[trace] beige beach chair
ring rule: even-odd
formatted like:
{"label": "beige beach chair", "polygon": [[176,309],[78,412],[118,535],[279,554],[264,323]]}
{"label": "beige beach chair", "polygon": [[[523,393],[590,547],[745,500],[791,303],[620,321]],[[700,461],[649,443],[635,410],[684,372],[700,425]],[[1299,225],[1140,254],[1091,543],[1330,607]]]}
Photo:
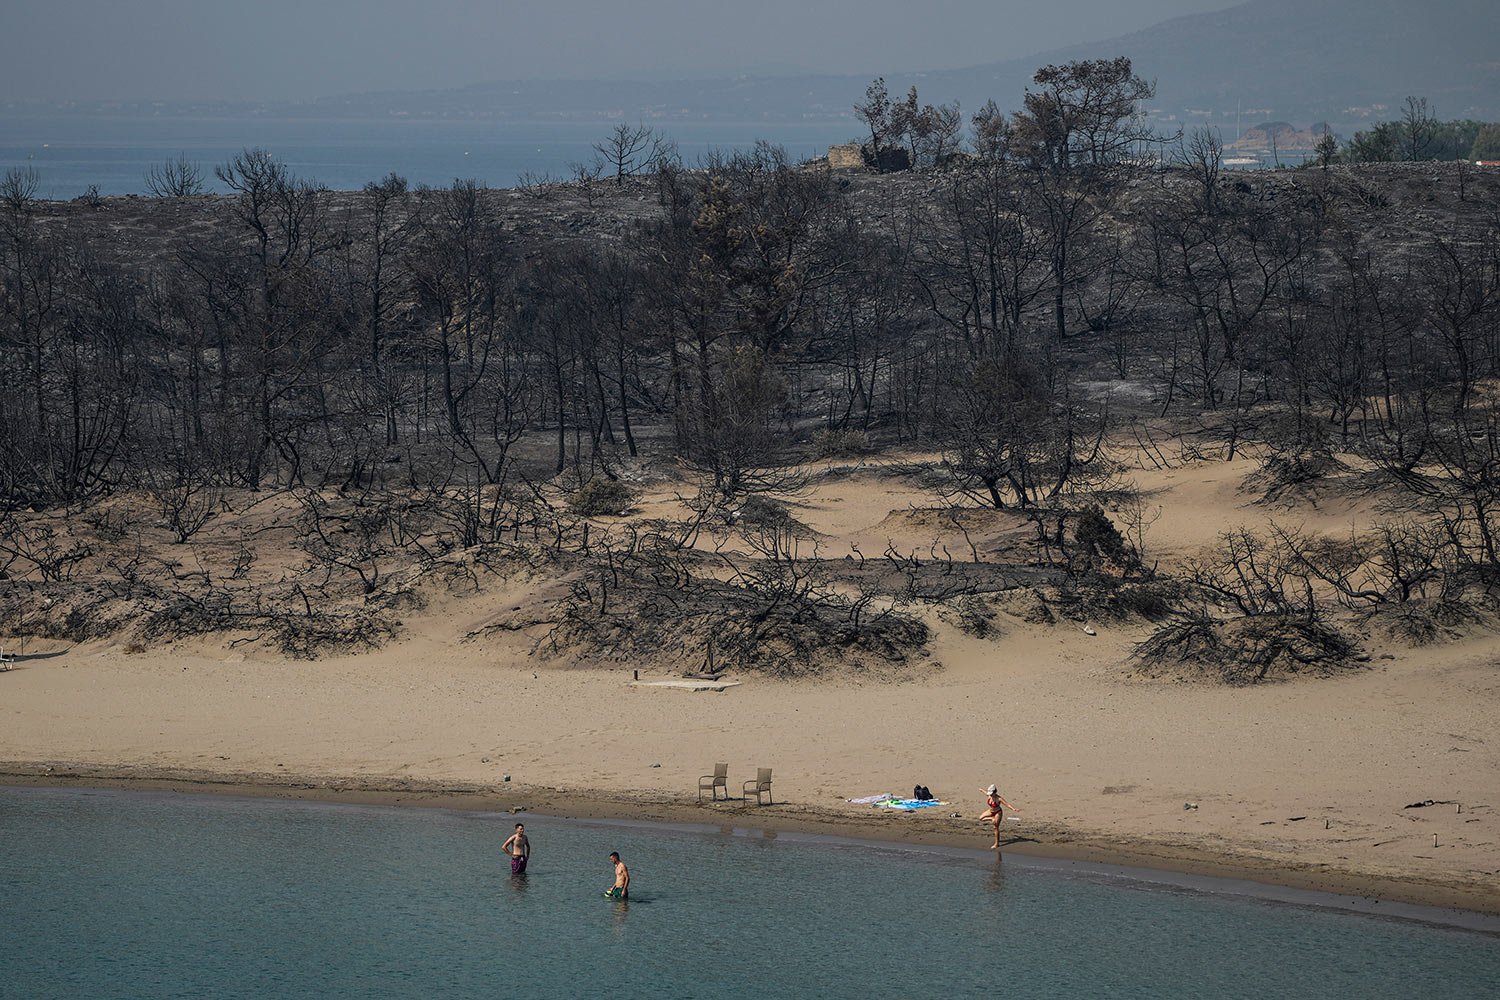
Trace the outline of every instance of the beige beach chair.
{"label": "beige beach chair", "polygon": [[701,776],[698,788],[698,795],[700,804],[703,790],[709,790],[713,801],[720,800],[717,793],[720,788],[724,790],[724,799],[728,800],[727,781],[727,763],[716,763],[712,774]]}
{"label": "beige beach chair", "polygon": [[[772,768],[759,768],[757,778],[743,783],[742,794],[742,801],[748,798],[751,793],[755,794],[758,805],[767,803],[774,804],[774,800],[771,796],[772,774]],[[766,797],[763,803],[762,796]]]}

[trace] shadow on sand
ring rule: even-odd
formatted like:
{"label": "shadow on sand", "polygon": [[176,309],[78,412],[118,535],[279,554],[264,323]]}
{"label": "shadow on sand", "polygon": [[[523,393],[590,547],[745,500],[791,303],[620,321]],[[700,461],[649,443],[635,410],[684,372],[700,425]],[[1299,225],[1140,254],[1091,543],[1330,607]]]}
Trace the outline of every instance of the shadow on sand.
{"label": "shadow on sand", "polygon": [[68,649],[60,649],[54,652],[6,652],[0,651],[0,673],[17,669],[23,664],[30,663],[34,660],[53,660],[57,657],[68,654]]}

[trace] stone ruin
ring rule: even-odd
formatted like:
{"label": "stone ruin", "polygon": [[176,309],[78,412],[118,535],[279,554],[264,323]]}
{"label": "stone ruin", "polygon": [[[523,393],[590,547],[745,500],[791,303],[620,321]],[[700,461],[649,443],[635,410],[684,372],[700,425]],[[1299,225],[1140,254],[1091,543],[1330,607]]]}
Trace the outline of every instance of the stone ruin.
{"label": "stone ruin", "polygon": [[882,173],[898,172],[911,169],[912,165],[909,151],[898,146],[892,146],[881,149],[878,162],[874,162],[867,146],[859,143],[848,143],[829,146],[827,160],[830,169],[845,169],[860,170],[872,168]]}
{"label": "stone ruin", "polygon": [[828,164],[831,169],[865,169],[865,158],[862,146],[856,142],[830,146],[827,154]]}

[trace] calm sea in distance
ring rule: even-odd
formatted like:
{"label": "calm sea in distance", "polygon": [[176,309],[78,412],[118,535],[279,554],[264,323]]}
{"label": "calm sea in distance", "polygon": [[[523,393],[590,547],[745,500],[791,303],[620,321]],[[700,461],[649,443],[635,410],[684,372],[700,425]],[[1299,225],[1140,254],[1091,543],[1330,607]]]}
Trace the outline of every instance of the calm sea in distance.
{"label": "calm sea in distance", "polygon": [[[201,164],[212,190],[212,167],[247,147],[263,147],[285,162],[295,174],[338,190],[356,189],[393,171],[414,184],[447,185],[457,178],[474,178],[494,187],[511,187],[522,173],[568,176],[571,164],[593,159],[592,145],[604,138],[613,126],[606,123],[516,123],[409,120],[308,121],[244,118],[128,117],[24,117],[0,115],[0,171],[30,165],[40,174],[40,197],[65,200],[80,196],[93,184],[103,196],[145,192],[144,175],[152,165],[183,155]],[[747,149],[760,138],[784,146],[794,161],[824,155],[830,144],[849,140],[854,123],[671,123],[661,124],[660,131],[676,142],[684,162],[692,166],[709,150]]]}
{"label": "calm sea in distance", "polygon": [[[774,997],[975,997],[1452,998],[1494,996],[1500,977],[1500,936],[1065,870],[1016,857],[1000,864],[972,853],[940,854],[856,844],[576,822],[522,814],[534,846],[529,874],[513,879],[499,848],[516,818],[508,815],[153,794],[0,788],[0,996],[7,998],[491,997],[539,1000],[580,996],[689,998]],[[632,901],[622,904],[601,897],[612,879],[608,852],[618,850],[632,870]]]}

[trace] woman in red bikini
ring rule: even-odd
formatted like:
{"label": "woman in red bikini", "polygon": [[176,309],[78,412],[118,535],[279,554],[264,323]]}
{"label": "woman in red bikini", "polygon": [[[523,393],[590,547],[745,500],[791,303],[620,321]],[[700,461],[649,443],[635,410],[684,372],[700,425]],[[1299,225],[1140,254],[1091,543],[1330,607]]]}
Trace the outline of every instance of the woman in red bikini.
{"label": "woman in red bikini", "polygon": [[1003,818],[1003,809],[1008,808],[1014,810],[1014,806],[999,794],[996,785],[992,784],[986,789],[987,801],[986,810],[979,816],[979,820],[992,822],[994,830],[994,842],[991,849],[1000,850],[1000,829]]}

